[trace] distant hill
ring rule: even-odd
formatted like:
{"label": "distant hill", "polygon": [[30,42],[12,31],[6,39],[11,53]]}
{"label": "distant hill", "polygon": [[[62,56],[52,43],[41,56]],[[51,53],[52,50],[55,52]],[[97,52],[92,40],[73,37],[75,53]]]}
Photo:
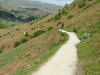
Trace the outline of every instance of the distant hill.
{"label": "distant hill", "polygon": [[[16,7],[31,7],[31,8],[40,8],[42,10],[46,11],[47,12],[51,13],[57,11],[58,9],[62,8],[62,6],[54,5],[54,4],[43,3],[38,1],[31,1],[31,0],[2,0],[3,3],[5,4],[8,5],[9,8],[16,8]],[[13,6],[13,7],[12,7]],[[15,6],[15,7],[14,7]]]}
{"label": "distant hill", "polygon": [[5,27],[4,25],[6,25],[6,27],[13,26],[17,24],[20,25],[20,24],[29,22],[33,20],[40,19],[41,19],[47,16],[52,13],[57,11],[58,9],[62,8],[61,6],[57,6],[52,4],[43,3],[36,1],[22,0],[1,0],[0,3],[0,24]]}

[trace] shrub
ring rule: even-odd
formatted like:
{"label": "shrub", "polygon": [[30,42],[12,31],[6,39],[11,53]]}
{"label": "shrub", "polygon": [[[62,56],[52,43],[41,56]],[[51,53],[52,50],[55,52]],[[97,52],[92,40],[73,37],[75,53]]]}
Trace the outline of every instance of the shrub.
{"label": "shrub", "polygon": [[49,22],[53,21],[53,19],[55,18],[52,18],[47,21]]}
{"label": "shrub", "polygon": [[60,20],[62,17],[62,13],[60,11],[54,18],[55,22],[56,20]]}
{"label": "shrub", "polygon": [[35,28],[30,29],[33,30],[35,30]]}
{"label": "shrub", "polygon": [[14,47],[17,47],[22,44],[27,42],[29,40],[27,38],[23,38],[21,41],[15,42]]}
{"label": "shrub", "polygon": [[75,16],[73,15],[69,15],[68,18],[69,19],[73,18]]}
{"label": "shrub", "polygon": [[79,2],[79,8],[83,8],[86,4],[85,2],[81,2],[80,4]]}
{"label": "shrub", "polygon": [[61,24],[61,22],[59,22],[58,21],[57,26]]}
{"label": "shrub", "polygon": [[23,43],[25,43],[29,40],[25,38],[24,38],[20,41]]}
{"label": "shrub", "polygon": [[0,29],[7,28],[7,25],[5,24],[0,23]]}
{"label": "shrub", "polygon": [[48,31],[51,31],[53,28],[54,27],[48,27]]}
{"label": "shrub", "polygon": [[33,37],[36,37],[44,33],[46,31],[40,30],[39,30],[33,34]]}
{"label": "shrub", "polygon": [[35,23],[30,23],[30,25],[33,25]]}
{"label": "shrub", "polygon": [[63,16],[64,15],[68,15],[68,13],[64,8],[62,11]]}
{"label": "shrub", "polygon": [[21,43],[21,41],[17,41],[19,42],[15,42],[14,47],[18,47]]}
{"label": "shrub", "polygon": [[17,28],[16,27],[16,31],[19,31],[21,29]]}
{"label": "shrub", "polygon": [[7,35],[10,35],[10,32],[8,32]]}
{"label": "shrub", "polygon": [[74,26],[73,31],[73,32],[77,32],[77,30]]}

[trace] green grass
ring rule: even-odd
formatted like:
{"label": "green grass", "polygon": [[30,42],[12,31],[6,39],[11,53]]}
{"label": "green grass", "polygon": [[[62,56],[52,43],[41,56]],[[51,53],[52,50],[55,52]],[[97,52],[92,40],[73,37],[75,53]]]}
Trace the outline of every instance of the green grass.
{"label": "green grass", "polygon": [[78,45],[78,51],[79,63],[80,69],[84,70],[84,73],[82,74],[87,75],[100,75],[100,38],[99,40],[100,34],[99,35],[100,32],[100,31],[95,33],[91,36],[93,37],[90,37],[90,38],[83,41]]}
{"label": "green grass", "polygon": [[[27,66],[23,66],[22,68],[18,69],[18,71],[14,74],[17,75],[30,75],[37,70],[38,70],[41,65],[42,65],[56,53],[59,49],[68,39],[68,35],[67,35],[64,33],[62,33],[60,32],[62,36],[63,38],[64,36],[63,40],[62,40],[57,44],[52,44],[50,48],[40,56],[35,59],[35,61],[34,65],[31,65],[30,63],[31,68],[29,70]],[[38,60],[37,61],[37,59],[38,59]]]}
{"label": "green grass", "polygon": [[25,48],[21,47],[17,48],[1,56],[0,57],[1,57],[0,60],[0,70],[2,68],[9,63],[14,61],[18,61],[14,59],[13,60],[14,56],[19,55],[20,52],[24,50],[25,51],[31,46],[27,47],[23,47]]}
{"label": "green grass", "polygon": [[[47,49],[41,54],[41,53],[38,55],[33,59],[29,61],[24,60],[29,57],[24,54],[25,53],[26,53],[28,49],[32,48],[30,47],[36,47],[32,45],[25,46],[21,46],[5,54],[1,56],[0,57],[1,57],[0,60],[0,69],[1,69],[5,66],[10,63],[22,61],[26,62],[28,65],[21,66],[21,67],[17,69],[18,70],[14,72],[14,75],[31,75],[31,73],[32,73],[38,69],[42,64],[43,66],[43,62],[44,63],[57,52],[57,51],[68,39],[68,35],[67,35],[63,33],[59,32],[57,33],[61,34],[62,38],[57,44],[55,41],[56,40],[51,40],[51,42]],[[49,31],[51,32],[47,32],[46,35],[47,36],[43,35],[45,36],[43,37],[47,37],[43,39],[45,40],[48,36],[49,39],[49,35],[54,31]],[[14,57],[17,56],[17,57],[15,60]],[[30,68],[28,67],[31,66]]]}

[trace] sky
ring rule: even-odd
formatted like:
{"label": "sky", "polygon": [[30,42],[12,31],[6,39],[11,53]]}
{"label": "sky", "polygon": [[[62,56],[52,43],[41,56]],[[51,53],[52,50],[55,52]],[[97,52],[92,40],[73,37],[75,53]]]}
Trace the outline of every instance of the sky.
{"label": "sky", "polygon": [[31,0],[33,1],[37,1],[44,2],[48,3],[53,4],[64,6],[66,3],[69,4],[73,2],[75,0]]}

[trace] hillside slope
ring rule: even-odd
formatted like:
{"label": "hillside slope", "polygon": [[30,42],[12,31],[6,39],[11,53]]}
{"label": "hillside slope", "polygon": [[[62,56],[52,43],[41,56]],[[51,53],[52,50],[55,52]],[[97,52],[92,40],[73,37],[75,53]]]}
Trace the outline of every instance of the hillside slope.
{"label": "hillside slope", "polygon": [[[99,69],[100,63],[100,41],[99,37],[100,37],[100,0],[81,0],[81,2],[77,2],[77,0],[75,2],[70,5],[66,5],[65,8],[64,8],[57,13],[52,14],[52,15],[45,18],[39,21],[32,22],[23,26],[17,26],[10,29],[11,28],[8,29],[0,30],[1,33],[4,33],[1,35],[0,42],[1,50],[0,50],[2,54],[0,60],[0,74],[3,75],[7,75],[11,74],[18,75],[26,75],[31,74],[32,71],[36,71],[39,66],[44,62],[53,54],[58,50],[59,46],[61,46],[65,41],[65,37],[67,37],[63,34],[56,31],[60,28],[62,27],[60,25],[63,21],[65,25],[65,30],[69,31],[73,31],[76,32],[77,35],[81,41],[81,43],[77,46],[78,50],[78,56],[79,60],[78,65],[77,75],[100,75],[100,67]],[[28,32],[25,34],[24,36],[24,32]],[[88,33],[88,38],[87,36]]]}
{"label": "hillside slope", "polygon": [[[32,72],[37,70],[37,68],[50,58],[58,49],[67,39],[65,39],[69,37],[68,36],[62,33],[60,33],[56,27],[56,25],[51,23],[48,23],[48,19],[43,19],[43,21],[35,22],[33,21],[32,23],[19,26],[11,27],[13,28],[4,29],[0,30],[1,35],[0,36],[0,67],[0,75],[12,75],[10,74],[19,75],[30,75]],[[49,18],[51,17],[53,16],[49,16]]]}
{"label": "hillside slope", "polygon": [[65,30],[69,31],[73,31],[77,34],[81,41],[81,43],[77,46],[78,50],[78,59],[79,57],[78,70],[77,75],[100,75],[100,67],[99,69],[100,63],[100,53],[99,55],[100,51],[100,38],[99,40],[100,34],[99,35],[100,31],[100,0],[81,0],[80,2],[77,0],[75,2],[68,6],[69,5],[64,6],[66,7],[62,9],[64,10],[59,11],[59,13],[54,17],[48,20],[50,22],[55,22],[58,27],[61,22],[64,22],[65,24]]}

